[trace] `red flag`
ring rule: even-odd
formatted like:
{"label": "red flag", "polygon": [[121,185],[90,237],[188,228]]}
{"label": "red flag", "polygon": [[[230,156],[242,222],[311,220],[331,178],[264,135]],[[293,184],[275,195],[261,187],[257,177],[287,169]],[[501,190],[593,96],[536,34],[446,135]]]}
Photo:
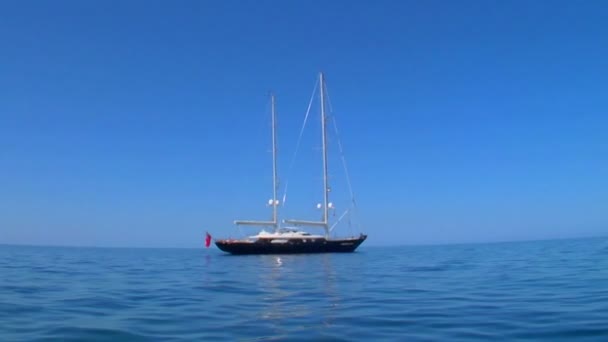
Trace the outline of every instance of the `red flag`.
{"label": "red flag", "polygon": [[206,248],[210,248],[209,247],[211,243],[211,238],[212,238],[210,234],[207,232],[206,231],[205,246]]}

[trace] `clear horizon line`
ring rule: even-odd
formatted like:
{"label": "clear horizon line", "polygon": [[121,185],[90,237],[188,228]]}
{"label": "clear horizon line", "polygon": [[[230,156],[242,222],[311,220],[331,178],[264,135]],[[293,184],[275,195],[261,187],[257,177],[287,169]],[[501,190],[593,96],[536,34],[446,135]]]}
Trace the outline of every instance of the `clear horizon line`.
{"label": "clear horizon line", "polygon": [[[589,239],[608,238],[608,234],[601,234],[599,235],[590,235],[574,237],[533,238],[527,239],[513,239],[505,240],[483,241],[460,242],[414,243],[384,244],[368,244],[359,248],[372,247],[414,247],[437,246],[468,245],[498,244],[507,243],[517,243],[566,240],[580,240]],[[36,247],[59,248],[81,248],[104,249],[207,249],[202,242],[201,246],[195,247],[163,246],[120,246],[96,245],[43,244],[15,243],[8,243],[0,242],[0,246],[21,247]]]}

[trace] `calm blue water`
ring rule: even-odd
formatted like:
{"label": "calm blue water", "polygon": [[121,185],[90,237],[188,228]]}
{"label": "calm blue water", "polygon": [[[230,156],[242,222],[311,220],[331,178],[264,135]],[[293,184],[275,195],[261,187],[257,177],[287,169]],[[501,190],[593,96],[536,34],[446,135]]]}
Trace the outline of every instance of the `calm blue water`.
{"label": "calm blue water", "polygon": [[582,239],[577,240],[421,247],[363,247],[355,254],[279,256],[228,256],[216,250],[63,248],[0,246],[0,341],[66,340],[161,340],[249,341],[270,340],[364,340],[368,341],[463,340],[579,340],[608,341],[608,239]]}

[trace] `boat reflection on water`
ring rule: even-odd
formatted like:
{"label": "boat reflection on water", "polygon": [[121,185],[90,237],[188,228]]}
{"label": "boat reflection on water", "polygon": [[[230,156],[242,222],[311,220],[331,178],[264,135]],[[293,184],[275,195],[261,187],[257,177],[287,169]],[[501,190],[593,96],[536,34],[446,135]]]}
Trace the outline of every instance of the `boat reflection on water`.
{"label": "boat reflection on water", "polygon": [[[259,274],[259,285],[264,294],[262,300],[264,304],[260,313],[260,318],[271,324],[277,335],[281,336],[287,332],[283,327],[282,320],[297,321],[302,325],[302,330],[309,330],[314,326],[316,330],[331,327],[340,309],[342,299],[336,285],[338,276],[332,264],[332,254],[319,254],[317,255],[281,255],[277,256],[265,255],[260,255],[260,264],[264,266]],[[293,334],[293,325],[289,332]],[[305,273],[300,270],[307,270]]]}
{"label": "boat reflection on water", "polygon": [[332,264],[332,255],[322,255],[321,257],[323,265],[323,277],[324,281],[323,292],[326,305],[321,312],[323,313],[322,317],[323,323],[326,327],[330,327],[336,317],[342,302],[342,298],[336,288],[337,278],[337,274],[336,274]]}

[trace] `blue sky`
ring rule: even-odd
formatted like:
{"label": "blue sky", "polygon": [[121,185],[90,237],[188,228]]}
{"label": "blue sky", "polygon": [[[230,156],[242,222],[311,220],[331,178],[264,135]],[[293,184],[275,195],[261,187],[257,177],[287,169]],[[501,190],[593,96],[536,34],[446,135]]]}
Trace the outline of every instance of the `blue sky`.
{"label": "blue sky", "polygon": [[[281,217],[316,218],[321,184],[317,110],[312,112],[294,168],[289,168],[306,108],[319,71],[326,72],[328,89],[359,207],[358,219],[371,244],[455,243],[604,235],[608,233],[608,30],[608,5],[603,1],[393,1],[70,1],[2,2],[0,12],[0,243],[102,246],[198,247],[207,229],[215,236],[237,235],[232,219],[266,219],[271,214],[265,204],[270,196],[269,90],[276,92],[278,106],[281,191],[289,180],[288,200]],[[347,205],[339,160],[333,152],[329,167],[339,213]]]}

